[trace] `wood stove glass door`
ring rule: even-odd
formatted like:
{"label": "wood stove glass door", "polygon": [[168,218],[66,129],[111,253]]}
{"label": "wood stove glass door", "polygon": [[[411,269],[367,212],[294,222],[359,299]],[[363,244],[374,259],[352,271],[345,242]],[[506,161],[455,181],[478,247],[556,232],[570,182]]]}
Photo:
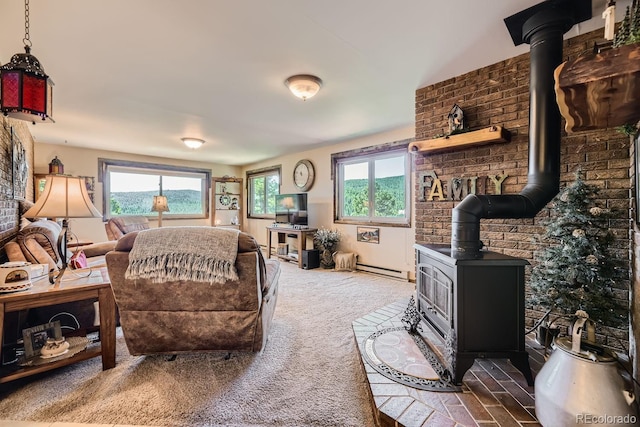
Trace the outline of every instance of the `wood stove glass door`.
{"label": "wood stove glass door", "polygon": [[444,272],[433,265],[429,264],[418,264],[418,307],[423,316],[431,323],[445,336],[451,330],[452,302],[453,282]]}

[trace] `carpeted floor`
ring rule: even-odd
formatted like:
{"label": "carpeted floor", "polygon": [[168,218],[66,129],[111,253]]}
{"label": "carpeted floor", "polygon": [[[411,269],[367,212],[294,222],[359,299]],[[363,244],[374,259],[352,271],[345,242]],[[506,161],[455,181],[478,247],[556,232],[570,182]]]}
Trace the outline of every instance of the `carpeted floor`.
{"label": "carpeted floor", "polygon": [[374,425],[373,418],[351,326],[353,320],[396,300],[409,297],[414,292],[414,284],[364,273],[336,272],[322,269],[302,270],[293,264],[283,262],[278,301],[269,342],[262,354],[233,353],[228,361],[222,354],[199,354],[178,356],[173,362],[159,356],[131,357],[119,333],[117,345],[117,367],[102,372],[99,357],[42,375],[2,385],[0,389],[0,419],[157,425],[162,426],[352,426],[357,427]]}

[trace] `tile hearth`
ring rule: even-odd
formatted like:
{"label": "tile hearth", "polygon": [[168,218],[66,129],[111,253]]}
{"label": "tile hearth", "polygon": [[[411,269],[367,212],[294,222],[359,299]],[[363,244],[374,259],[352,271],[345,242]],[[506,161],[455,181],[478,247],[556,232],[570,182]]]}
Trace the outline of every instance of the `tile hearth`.
{"label": "tile hearth", "polygon": [[[366,374],[368,390],[377,424],[382,427],[408,426],[502,426],[529,427],[540,426],[535,417],[533,387],[527,385],[523,375],[505,359],[477,359],[470,370],[464,376],[460,392],[427,391],[408,386],[382,375],[368,363],[364,344],[373,333],[388,328],[404,327],[401,319],[409,301],[405,299],[388,305],[355,320],[352,324],[354,334],[360,353],[361,364]],[[531,368],[536,375],[543,363],[543,349],[527,336],[527,351],[530,355]],[[423,324],[423,336],[429,337],[428,328]],[[437,340],[428,340],[437,344]]]}

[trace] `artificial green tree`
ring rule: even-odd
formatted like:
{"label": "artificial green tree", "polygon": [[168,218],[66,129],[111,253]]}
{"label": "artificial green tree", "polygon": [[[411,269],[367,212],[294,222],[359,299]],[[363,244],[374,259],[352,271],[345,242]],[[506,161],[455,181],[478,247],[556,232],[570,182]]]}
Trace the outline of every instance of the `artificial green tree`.
{"label": "artificial green tree", "polygon": [[625,279],[624,271],[616,257],[608,251],[615,238],[608,225],[615,212],[595,205],[599,187],[584,183],[581,172],[578,172],[574,183],[561,191],[553,200],[551,216],[545,225],[545,232],[540,241],[547,246],[533,255],[536,261],[530,279],[531,297],[528,304],[533,307],[542,307],[559,316],[572,315],[578,310],[585,310],[591,319],[599,324],[614,327],[620,327],[628,324],[628,304],[621,300],[614,298],[612,288],[616,281]]}

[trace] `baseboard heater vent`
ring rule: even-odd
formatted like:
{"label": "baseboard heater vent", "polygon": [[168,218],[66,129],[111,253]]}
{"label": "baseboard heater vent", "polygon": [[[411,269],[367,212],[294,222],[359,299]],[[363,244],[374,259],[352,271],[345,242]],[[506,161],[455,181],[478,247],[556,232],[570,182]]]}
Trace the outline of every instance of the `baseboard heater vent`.
{"label": "baseboard heater vent", "polygon": [[408,280],[408,271],[403,271],[382,267],[374,266],[358,263],[356,265],[356,269],[362,271],[388,276],[404,280]]}

